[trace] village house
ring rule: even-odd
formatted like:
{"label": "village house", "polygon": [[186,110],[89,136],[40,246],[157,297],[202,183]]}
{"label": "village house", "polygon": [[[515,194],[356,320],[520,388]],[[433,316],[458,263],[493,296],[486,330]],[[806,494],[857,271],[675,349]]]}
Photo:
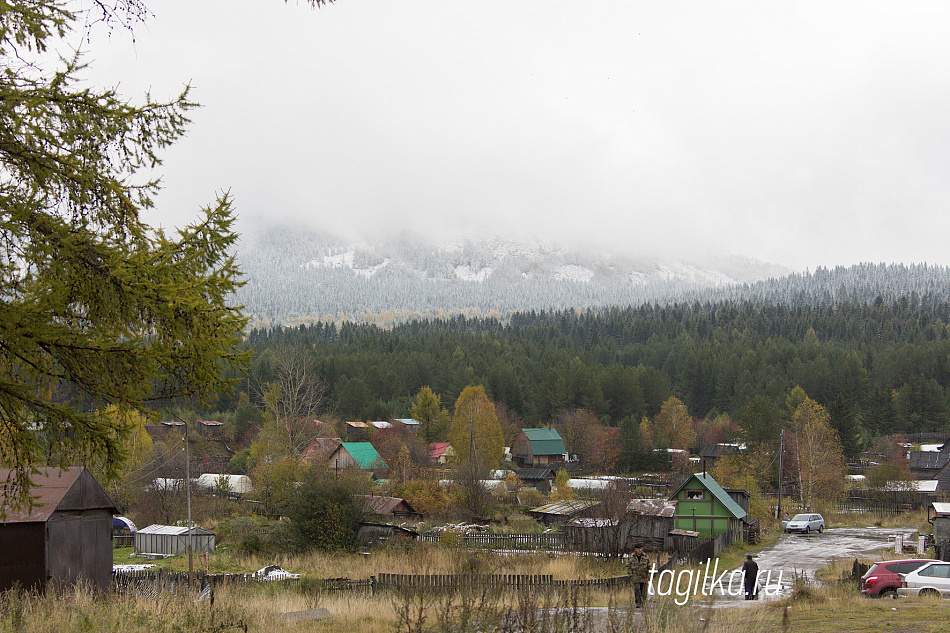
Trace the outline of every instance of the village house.
{"label": "village house", "polygon": [[396,418],[395,422],[402,424],[406,431],[415,432],[420,428],[421,424],[420,422],[412,418]]}
{"label": "village house", "polygon": [[449,442],[437,442],[429,444],[429,455],[432,462],[439,464],[447,464],[455,455],[453,448]]}
{"label": "village house", "polygon": [[555,429],[545,428],[522,428],[515,440],[512,447],[513,462],[520,467],[534,467],[561,464],[566,460],[566,452],[562,438]]}
{"label": "village house", "polygon": [[328,463],[331,469],[357,468],[366,471],[382,470],[389,467],[370,442],[342,442],[329,456]]}
{"label": "village house", "polygon": [[674,528],[698,532],[705,537],[714,536],[726,532],[732,532],[734,542],[743,538],[743,520],[748,513],[719,485],[711,475],[701,473],[690,475],[670,497],[670,500],[676,500],[677,504],[674,516]]}
{"label": "village house", "polygon": [[341,438],[329,437],[323,438],[316,438],[302,451],[298,461],[305,464],[309,464],[313,463],[320,464],[326,464],[330,456],[343,442]]}

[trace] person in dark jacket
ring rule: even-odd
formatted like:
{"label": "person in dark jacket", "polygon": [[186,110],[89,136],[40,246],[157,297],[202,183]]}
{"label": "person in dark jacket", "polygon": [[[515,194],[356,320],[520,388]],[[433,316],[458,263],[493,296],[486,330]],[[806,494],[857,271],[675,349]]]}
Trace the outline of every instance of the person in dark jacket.
{"label": "person in dark jacket", "polygon": [[627,570],[633,584],[634,590],[636,607],[641,608],[646,600],[648,591],[647,586],[650,570],[650,561],[648,556],[643,553],[642,545],[636,545],[634,555],[627,560]]}
{"label": "person in dark jacket", "polygon": [[756,586],[758,571],[758,565],[753,559],[752,554],[747,554],[745,562],[742,567],[744,583],[745,600],[753,600],[757,598]]}

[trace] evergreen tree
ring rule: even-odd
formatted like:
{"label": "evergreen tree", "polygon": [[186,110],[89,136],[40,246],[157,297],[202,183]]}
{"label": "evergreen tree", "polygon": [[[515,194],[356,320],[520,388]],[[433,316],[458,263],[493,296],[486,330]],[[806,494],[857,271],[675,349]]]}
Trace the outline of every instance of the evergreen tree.
{"label": "evergreen tree", "polygon": [[854,407],[846,401],[843,395],[839,395],[828,407],[829,421],[839,438],[843,454],[846,460],[854,460],[861,451],[858,429],[857,415]]}
{"label": "evergreen tree", "polygon": [[443,436],[448,418],[448,413],[441,405],[441,398],[428,386],[424,386],[418,393],[410,411],[411,417],[420,423],[419,432],[423,441],[427,444],[437,441]]}
{"label": "evergreen tree", "polygon": [[[58,0],[23,0],[6,3],[0,13],[0,209],[0,237],[3,243],[0,273],[0,465],[13,469],[3,495],[14,504],[28,501],[29,469],[45,458],[51,465],[67,466],[82,458],[98,458],[111,478],[122,463],[124,438],[113,418],[97,415],[92,408],[115,403],[127,409],[183,396],[206,404],[229,383],[222,372],[243,366],[245,355],[235,350],[246,322],[241,312],[226,303],[241,281],[230,252],[235,241],[230,201],[226,195],[205,209],[197,222],[171,236],[141,220],[141,211],[150,208],[159,183],[150,174],[161,162],[159,152],[183,136],[192,102],[187,90],[169,102],[129,103],[112,90],[79,86],[82,63],[77,53],[54,65],[55,50],[68,46],[67,38],[83,36],[72,30],[82,18]],[[109,3],[91,3],[109,19],[118,19]],[[141,2],[111,4],[127,9],[134,21]]]}
{"label": "evergreen tree", "polygon": [[780,408],[773,400],[761,395],[756,395],[743,405],[736,416],[736,420],[741,429],[742,435],[748,441],[758,444],[773,444],[778,442],[781,430],[782,416]]}

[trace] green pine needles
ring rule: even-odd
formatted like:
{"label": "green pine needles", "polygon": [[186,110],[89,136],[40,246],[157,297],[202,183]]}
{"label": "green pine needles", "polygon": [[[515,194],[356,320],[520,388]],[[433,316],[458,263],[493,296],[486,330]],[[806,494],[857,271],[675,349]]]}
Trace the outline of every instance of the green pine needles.
{"label": "green pine needles", "polygon": [[[231,253],[236,238],[231,202],[226,194],[204,210],[196,223],[170,236],[140,220],[140,212],[151,207],[159,182],[141,174],[161,164],[160,152],[183,136],[193,104],[186,91],[168,103],[157,103],[147,96],[140,106],[124,101],[113,91],[77,87],[83,66],[77,53],[50,66],[51,52],[79,21],[70,4],[51,0],[26,0],[4,3],[0,11],[0,345],[0,466],[11,469],[2,487],[6,503],[14,507],[29,501],[29,471],[38,464],[65,466],[93,458],[112,472],[121,464],[124,428],[97,412],[109,404],[139,409],[151,402],[182,398],[204,403],[230,384],[225,377],[244,367],[248,357],[237,349],[247,322],[239,308],[227,305],[232,292],[242,283]],[[123,12],[128,21],[141,3],[122,0],[112,8],[96,2],[107,20]]]}

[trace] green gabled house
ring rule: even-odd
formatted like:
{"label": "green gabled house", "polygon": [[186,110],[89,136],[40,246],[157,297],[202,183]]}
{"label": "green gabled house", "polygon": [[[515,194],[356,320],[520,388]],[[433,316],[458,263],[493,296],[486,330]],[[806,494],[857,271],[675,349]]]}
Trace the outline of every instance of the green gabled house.
{"label": "green gabled house", "polygon": [[535,467],[541,465],[559,464],[565,462],[566,450],[562,438],[555,429],[547,428],[523,428],[515,440],[512,447],[512,459],[515,464],[522,467]]}
{"label": "green gabled house", "polygon": [[743,520],[748,513],[707,473],[691,475],[669,498],[677,502],[674,517],[674,529],[694,531],[706,537],[715,536],[725,532],[733,532],[733,540],[741,540],[743,533]]}
{"label": "green gabled house", "polygon": [[363,470],[372,471],[385,469],[389,467],[370,442],[342,442],[330,455],[328,464],[331,469],[348,468],[357,468]]}

